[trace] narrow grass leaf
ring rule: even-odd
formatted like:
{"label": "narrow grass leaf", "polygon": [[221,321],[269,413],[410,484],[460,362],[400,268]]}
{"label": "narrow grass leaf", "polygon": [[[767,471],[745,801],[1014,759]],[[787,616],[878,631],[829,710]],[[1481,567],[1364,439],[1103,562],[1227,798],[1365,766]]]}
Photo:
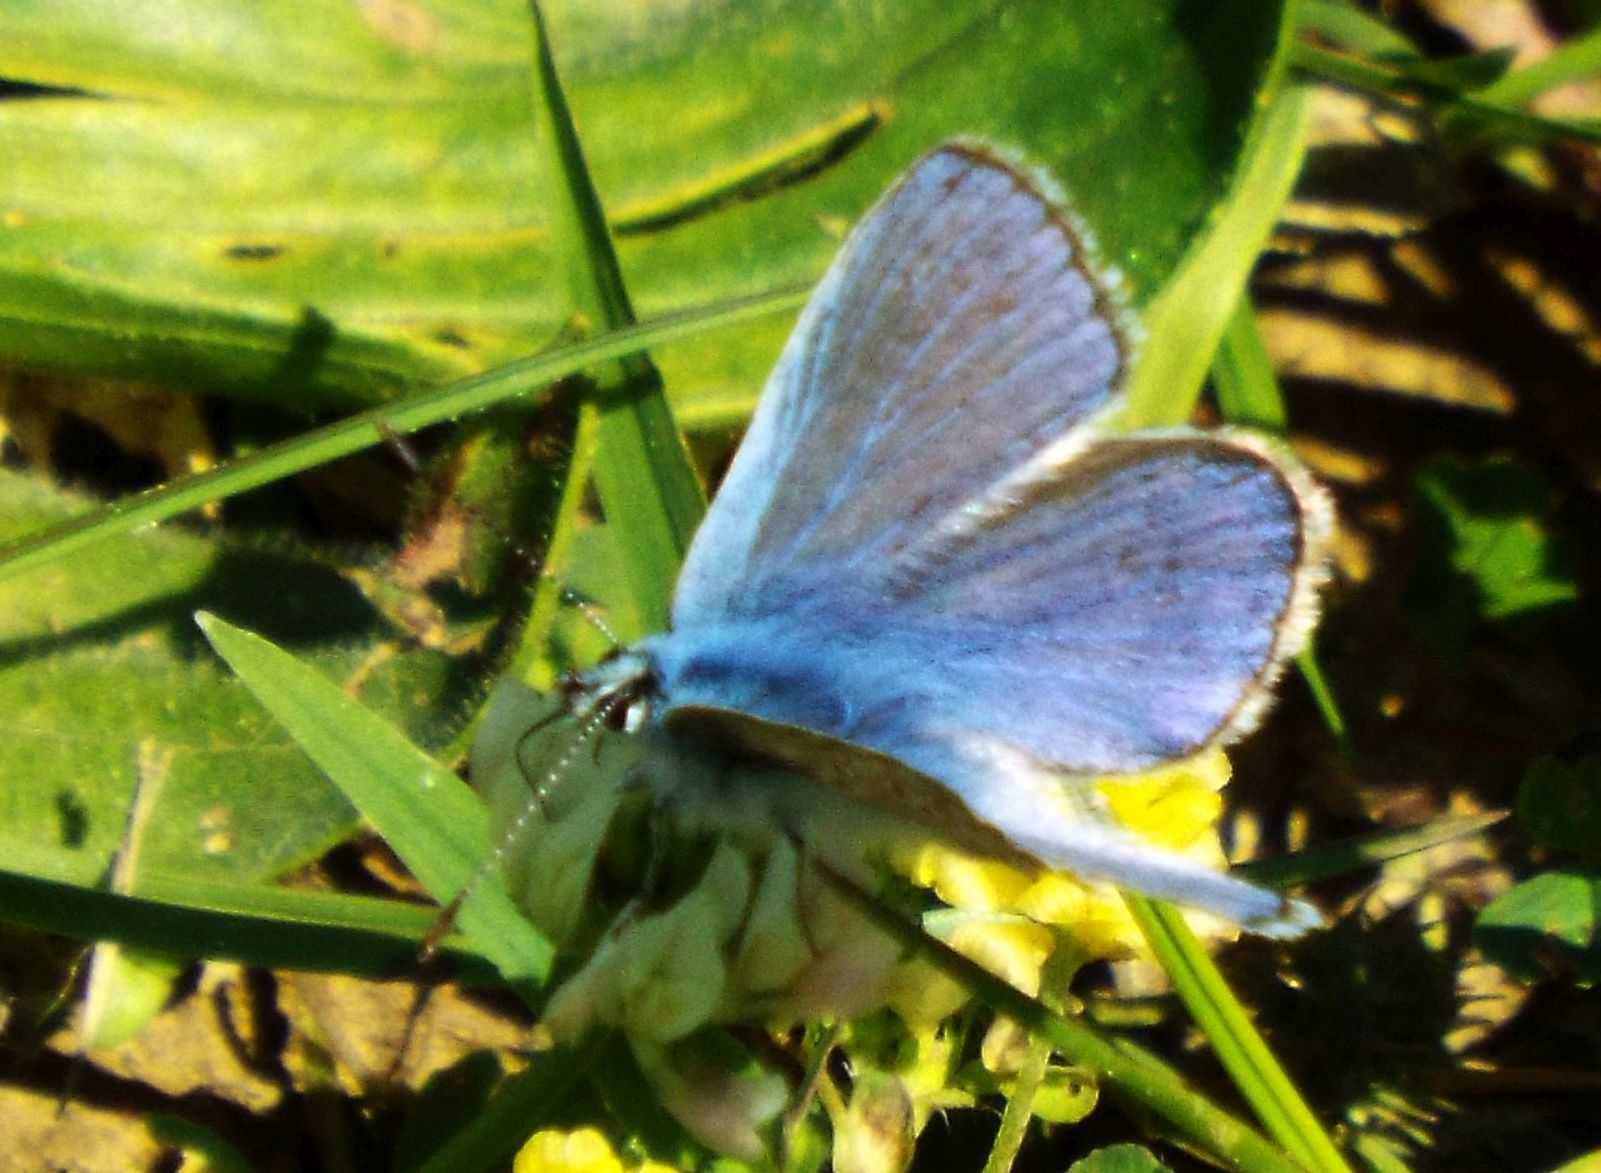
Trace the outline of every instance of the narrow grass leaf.
{"label": "narrow grass leaf", "polygon": [[1507,818],[1506,812],[1490,812],[1478,815],[1446,817],[1415,826],[1354,837],[1273,859],[1253,861],[1234,868],[1235,873],[1257,884],[1277,889],[1344,875],[1428,849],[1448,841],[1477,834]]}
{"label": "narrow grass leaf", "polygon": [[1254,129],[1231,193],[1175,274],[1143,315],[1146,339],[1131,378],[1125,424],[1129,428],[1168,426],[1184,422],[1193,410],[1212,360],[1261,250],[1300,170],[1311,94],[1309,87],[1292,83],[1280,85]]}
{"label": "narrow grass leaf", "polygon": [[1288,413],[1264,343],[1257,325],[1254,308],[1248,294],[1242,294],[1236,303],[1221,340],[1212,372],[1213,384],[1221,413],[1230,422],[1279,433],[1284,431],[1288,422]]}
{"label": "narrow grass leaf", "polygon": [[[0,836],[0,903],[6,923],[86,941],[106,941],[173,957],[204,957],[266,967],[345,973],[378,978],[396,976],[415,963],[417,949],[438,913],[415,904],[350,894],[310,891],[192,876],[151,868],[142,875],[138,894],[119,894],[99,887],[99,869],[78,853],[34,841]],[[448,938],[442,950],[466,979],[482,981],[494,973],[489,961],[459,937]]]}
{"label": "narrow grass leaf", "polygon": [[738,301],[692,309],[512,363],[499,368],[360,413],[215,468],[112,503],[61,524],[0,545],[0,579],[11,577],[58,559],[75,550],[279,480],[422,429],[546,387],[599,362],[759,317],[796,309],[805,299],[807,288],[789,287]]}
{"label": "narrow grass leaf", "polygon": [[[592,436],[581,426],[580,435],[593,441],[592,471],[607,517],[624,551],[624,571],[635,605],[649,631],[666,628],[672,588],[685,551],[704,510],[704,496],[667,403],[659,373],[642,351],[594,367],[595,397],[580,409],[598,413]],[[551,223],[553,261],[564,280],[568,310],[608,331],[634,325],[634,315],[597,192],[557,74],[545,23],[537,0],[531,1],[535,30],[534,104],[543,168],[549,180],[546,211]],[[646,633],[625,631],[618,634],[628,640]]]}
{"label": "narrow grass leaf", "polygon": [[1350,1173],[1347,1165],[1239,1003],[1209,955],[1175,908],[1134,894],[1124,894],[1132,912],[1183,1001],[1233,1081],[1270,1134],[1307,1169],[1322,1173]]}
{"label": "narrow grass leaf", "polygon": [[1479,99],[1496,105],[1519,106],[1556,87],[1593,78],[1601,74],[1601,26],[1564,41],[1543,58],[1524,67],[1508,73],[1480,90],[1476,95]]}
{"label": "narrow grass leaf", "polygon": [[[429,892],[443,904],[454,899],[491,853],[488,810],[461,780],[411,744],[400,732],[349,697],[342,689],[270,642],[208,614],[196,619],[218,653],[375,828]],[[479,951],[492,958],[507,980],[524,988],[548,977],[554,950],[517,911],[498,876],[490,874],[464,904],[459,917],[461,928]]]}
{"label": "narrow grass leaf", "polygon": [[1377,56],[1416,57],[1421,56],[1410,40],[1387,21],[1338,0],[1301,0],[1296,11],[1300,31],[1313,33],[1345,48]]}
{"label": "narrow grass leaf", "polygon": [[505,1080],[486,1107],[419,1164],[410,1167],[417,1173],[485,1173],[506,1168],[522,1144],[550,1118],[584,1077],[611,1052],[606,1044],[595,1039],[583,1048],[543,1053],[525,1070]]}

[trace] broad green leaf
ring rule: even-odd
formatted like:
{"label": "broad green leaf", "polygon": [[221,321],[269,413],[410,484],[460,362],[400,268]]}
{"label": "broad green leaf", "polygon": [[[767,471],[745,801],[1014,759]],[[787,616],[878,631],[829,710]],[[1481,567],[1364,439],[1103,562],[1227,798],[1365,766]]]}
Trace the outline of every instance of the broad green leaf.
{"label": "broad green leaf", "polygon": [[[547,344],[561,328],[531,125],[529,16],[521,0],[410,0],[356,6],[340,0],[140,0],[108,7],[93,0],[29,0],[0,8],[0,75],[46,92],[0,105],[0,152],[10,161],[0,187],[0,359],[60,369],[114,373],[308,405],[369,402],[396,389],[471,373]],[[789,0],[741,20],[726,5],[606,5],[566,0],[546,6],[561,70],[598,193],[619,236],[622,269],[641,317],[817,275],[848,225],[896,172],[935,140],[960,131],[1003,140],[1053,168],[1141,300],[1163,281],[1225,188],[1280,42],[1278,4],[1024,0],[859,7],[844,0]],[[666,383],[692,425],[728,423],[746,410],[786,328],[771,322],[664,357]]]}
{"label": "broad green leaf", "polygon": [[[0,691],[9,723],[0,801],[6,833],[0,904],[11,924],[120,944],[98,952],[91,962],[91,1026],[100,1039],[126,1033],[161,1002],[171,966],[128,965],[134,951],[180,958],[200,954],[389,974],[414,953],[420,927],[408,935],[363,905],[353,919],[330,923],[315,909],[285,908],[263,915],[245,881],[265,881],[315,857],[351,833],[356,819],[349,804],[228,673],[205,656],[189,617],[195,607],[210,606],[269,628],[429,743],[442,742],[456,722],[457,670],[442,654],[387,645],[372,610],[349,581],[287,541],[256,549],[169,528],[141,531],[71,554],[38,574],[0,584],[0,623],[12,652],[0,669]],[[0,532],[31,529],[84,509],[86,501],[7,471],[0,474]],[[140,864],[119,878],[110,865],[130,859],[124,830],[146,746],[171,758],[135,838]],[[298,952],[294,936],[302,924],[313,925]]]}
{"label": "broad green leaf", "polygon": [[[171,766],[146,822],[141,851],[148,866],[188,869],[195,878],[271,875],[309,859],[349,832],[352,812],[233,680],[204,657],[187,615],[203,604],[262,624],[344,676],[356,671],[365,652],[356,640],[371,628],[372,612],[349,582],[289,548],[251,550],[172,529],[130,535],[74,554],[31,577],[0,584],[0,627],[11,653],[0,667],[0,698],[7,720],[7,751],[0,780],[0,814],[8,833],[83,854],[103,874],[122,835],[143,742],[172,753]],[[9,472],[0,474],[0,532],[26,531],[85,508],[86,502]],[[404,711],[409,691],[438,696],[443,664],[411,654],[377,667],[366,694]],[[437,734],[438,715],[413,708],[409,724],[418,735]]]}
{"label": "broad green leaf", "polygon": [[[135,1036],[164,1008],[185,963],[174,956],[128,947],[114,940],[94,943],[83,963],[83,994],[75,1032],[83,1049],[115,1046]],[[106,879],[109,890],[125,894],[137,890],[144,863],[143,845],[151,814],[168,775],[174,754],[147,741],[141,743],[135,783],[120,843],[115,851]]]}
{"label": "broad green leaf", "polygon": [[1579,593],[1569,539],[1551,531],[1552,490],[1535,469],[1502,458],[1473,464],[1443,458],[1430,464],[1417,478],[1416,490],[1421,527],[1419,568],[1408,588],[1407,603],[1416,623],[1446,644],[1458,641],[1475,612],[1492,621],[1503,621],[1575,601]]}
{"label": "broad green leaf", "polygon": [[1597,911],[1601,906],[1601,873],[1580,869],[1555,869],[1522,882],[1492,902],[1480,914],[1475,927],[1475,940],[1486,956],[1519,978],[1535,980],[1569,969],[1585,985],[1601,980],[1601,940],[1598,936]]}

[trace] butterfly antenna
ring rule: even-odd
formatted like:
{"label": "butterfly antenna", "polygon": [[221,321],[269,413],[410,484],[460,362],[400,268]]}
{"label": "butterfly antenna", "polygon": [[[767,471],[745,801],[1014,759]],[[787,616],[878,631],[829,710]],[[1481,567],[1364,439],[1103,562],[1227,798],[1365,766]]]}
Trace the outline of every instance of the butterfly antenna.
{"label": "butterfly antenna", "polygon": [[404,436],[393,428],[387,421],[379,420],[375,425],[385,444],[406,467],[412,473],[420,478],[425,474],[424,462],[416,447]]}
{"label": "butterfly antenna", "polygon": [[[547,797],[561,781],[576,759],[580,750],[630,697],[625,689],[601,697],[582,720],[576,734],[557,760],[548,768],[539,783],[531,787],[529,800],[501,836],[489,854],[445,907],[426,935],[419,949],[419,959],[426,962],[436,954],[444,938],[451,930],[462,907],[477,891],[487,877],[500,866],[536,814],[544,811]],[[540,722],[527,736],[549,722]]]}
{"label": "butterfly antenna", "polygon": [[623,642],[595,604],[571,588],[564,588],[561,595],[561,601],[566,605],[574,607],[586,621],[611,643],[611,650],[615,651],[623,646]]}

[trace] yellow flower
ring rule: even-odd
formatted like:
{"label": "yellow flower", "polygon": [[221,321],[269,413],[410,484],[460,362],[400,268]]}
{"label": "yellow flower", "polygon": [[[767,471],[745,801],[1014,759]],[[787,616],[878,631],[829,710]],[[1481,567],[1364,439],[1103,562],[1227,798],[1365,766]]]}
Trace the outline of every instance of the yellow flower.
{"label": "yellow flower", "polygon": [[[955,948],[1029,993],[1038,992],[1040,968],[1065,940],[1083,959],[1115,959],[1143,952],[1144,942],[1122,899],[1112,885],[1081,879],[1069,873],[1048,871],[1032,875],[1008,864],[974,857],[940,844],[927,844],[899,865],[912,882],[931,890],[954,911],[929,914],[924,927]],[[1229,762],[1221,750],[1214,750],[1137,776],[1096,779],[1091,784],[1115,819],[1152,844],[1218,867],[1225,861],[1216,833],[1222,802],[1220,791],[1229,778]],[[913,1025],[930,1023],[930,1014],[950,1012],[949,991],[901,982],[892,997],[897,1010]]]}
{"label": "yellow flower", "polygon": [[1157,846],[1184,853],[1221,865],[1224,857],[1216,839],[1216,829],[1223,807],[1221,790],[1231,775],[1229,762],[1222,750],[1216,749],[1130,778],[1108,778],[1097,781],[1097,789],[1118,821],[1136,831]]}
{"label": "yellow flower", "polygon": [[514,1163],[514,1173],[624,1173],[624,1166],[613,1150],[609,1140],[595,1128],[584,1128],[576,1131],[542,1130],[530,1138],[519,1153]]}
{"label": "yellow flower", "polygon": [[514,1162],[513,1173],[674,1173],[671,1167],[652,1160],[625,1164],[617,1155],[607,1137],[595,1128],[583,1128],[569,1132],[553,1129],[543,1130],[533,1135],[524,1145]]}

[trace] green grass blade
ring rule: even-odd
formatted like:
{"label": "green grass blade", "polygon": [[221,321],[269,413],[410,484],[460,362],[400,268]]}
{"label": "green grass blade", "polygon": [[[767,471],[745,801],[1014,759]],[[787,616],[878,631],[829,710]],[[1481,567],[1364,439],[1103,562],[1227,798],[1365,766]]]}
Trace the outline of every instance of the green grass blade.
{"label": "green grass blade", "polygon": [[1269,888],[1283,888],[1351,873],[1430,848],[1451,840],[1477,834],[1506,819],[1505,811],[1477,815],[1444,817],[1416,826],[1358,836],[1276,858],[1252,861],[1232,869],[1242,877]]}
{"label": "green grass blade", "polygon": [[1595,28],[1562,43],[1543,59],[1509,73],[1478,91],[1475,96],[1480,100],[1499,106],[1519,106],[1558,86],[1593,78],[1601,73],[1601,28]]}
{"label": "green grass blade", "polygon": [[1224,333],[1212,371],[1214,389],[1222,415],[1231,422],[1282,433],[1288,425],[1288,413],[1264,343],[1257,327],[1254,309],[1248,294],[1243,294],[1237,301]]}
{"label": "green grass blade", "polygon": [[1296,665],[1310,692],[1321,718],[1344,756],[1349,760],[1354,759],[1354,748],[1351,741],[1349,727],[1337,700],[1316,656],[1315,645],[1310,642],[1295,658]]}
{"label": "green grass blade", "polygon": [[540,1054],[528,1068],[503,1082],[485,1108],[420,1164],[413,1167],[416,1173],[480,1173],[507,1168],[520,1147],[557,1110],[590,1069],[606,1057],[609,1047],[592,1038],[585,1047]]}
{"label": "green grass blade", "polygon": [[70,521],[0,546],[0,579],[20,574],[85,546],[162,521],[382,443],[392,434],[405,435],[543,388],[601,362],[739,322],[795,309],[805,300],[808,288],[790,287],[738,301],[689,310],[511,363],[499,368],[360,413],[210,470],[112,503]]}
{"label": "green grass blade", "polygon": [[1297,84],[1280,85],[1254,132],[1231,193],[1214,220],[1144,315],[1145,341],[1131,377],[1125,423],[1129,428],[1170,426],[1187,420],[1200,394],[1208,369],[1259,253],[1300,170],[1310,105],[1311,88]]}
{"label": "green grass blade", "polygon": [[[26,840],[0,837],[0,908],[7,923],[87,941],[109,941],[175,957],[204,957],[260,966],[389,978],[413,968],[419,946],[437,915],[433,910],[397,900],[234,882],[146,868],[134,894],[113,893],[100,886],[100,869],[78,853]],[[458,975],[472,981],[488,981],[495,973],[490,961],[457,936],[446,940],[442,951],[458,968]]]}
{"label": "green grass blade", "polygon": [[[665,628],[676,573],[705,507],[704,497],[666,400],[658,371],[643,353],[637,352],[596,367],[591,374],[598,394],[581,409],[597,412],[592,473],[609,521],[622,546],[624,569],[641,622],[651,631]],[[575,316],[611,331],[634,324],[634,316],[600,202],[556,72],[546,25],[536,0],[531,0],[535,29],[534,103],[550,191],[547,198],[556,266],[565,279],[569,307]],[[626,640],[644,633],[618,632]]]}
{"label": "green grass blade", "polygon": [[[416,878],[442,904],[454,899],[489,857],[492,845],[487,809],[460,779],[411,744],[399,731],[352,699],[338,686],[266,640],[207,614],[197,618],[208,640],[249,689],[285,727],[393,849]],[[548,977],[554,950],[518,912],[497,873],[486,875],[459,911],[459,925],[476,949],[492,959],[508,981],[526,991]]]}
{"label": "green grass blade", "polygon": [[[1487,100],[1480,93],[1466,92],[1410,73],[1400,67],[1303,43],[1296,46],[1295,61],[1301,69],[1330,81],[1390,97],[1409,96],[1435,103],[1442,112],[1471,122],[1511,139],[1539,143],[1566,137],[1592,144],[1601,143],[1601,119],[1555,118],[1532,114],[1503,99]],[[1518,92],[1517,73],[1504,80],[1512,92]]]}
{"label": "green grass blade", "polygon": [[1297,20],[1300,31],[1313,33],[1344,47],[1369,53],[1408,57],[1420,56],[1411,41],[1386,21],[1339,0],[1299,0],[1296,11]]}
{"label": "green grass blade", "polygon": [[1306,1168],[1321,1173],[1349,1173],[1349,1168],[1302,1098],[1203,947],[1175,908],[1134,894],[1124,894],[1134,916],[1172,981],[1176,990],[1237,1087],[1270,1134]]}

